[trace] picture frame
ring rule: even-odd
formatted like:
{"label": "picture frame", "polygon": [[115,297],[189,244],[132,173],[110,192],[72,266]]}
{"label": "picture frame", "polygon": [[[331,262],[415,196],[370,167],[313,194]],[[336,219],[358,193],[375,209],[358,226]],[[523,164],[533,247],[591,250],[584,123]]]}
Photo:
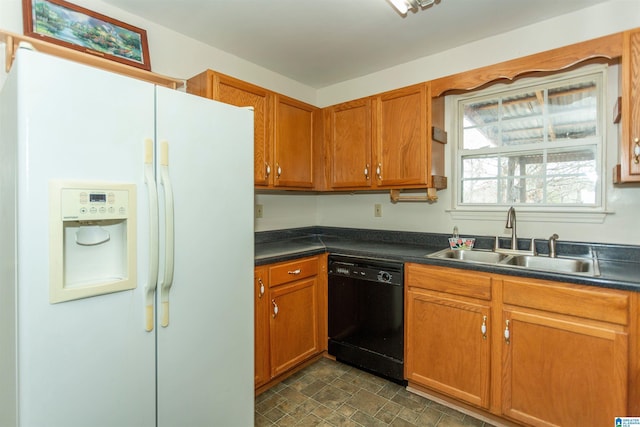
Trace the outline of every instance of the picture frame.
{"label": "picture frame", "polygon": [[69,48],[98,56],[124,64],[151,71],[147,35],[145,30],[95,12],[63,0],[23,0],[23,22],[25,35]]}

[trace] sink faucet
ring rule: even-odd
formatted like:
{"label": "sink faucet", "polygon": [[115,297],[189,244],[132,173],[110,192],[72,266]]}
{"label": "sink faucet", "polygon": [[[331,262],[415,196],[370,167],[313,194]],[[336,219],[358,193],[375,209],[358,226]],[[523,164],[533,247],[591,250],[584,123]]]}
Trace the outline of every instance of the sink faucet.
{"label": "sink faucet", "polygon": [[507,219],[506,223],[505,228],[512,229],[512,237],[511,250],[517,250],[518,248],[517,242],[516,221],[516,213],[514,208],[510,207],[507,214]]}
{"label": "sink faucet", "polygon": [[556,249],[556,242],[559,237],[558,234],[554,233],[549,239],[549,257],[554,258],[557,256]]}

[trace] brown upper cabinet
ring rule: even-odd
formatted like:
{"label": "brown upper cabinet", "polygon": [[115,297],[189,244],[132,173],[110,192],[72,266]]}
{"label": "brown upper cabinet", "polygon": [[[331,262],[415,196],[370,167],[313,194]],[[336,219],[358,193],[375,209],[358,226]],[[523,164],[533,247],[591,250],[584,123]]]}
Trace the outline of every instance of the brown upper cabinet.
{"label": "brown upper cabinet", "polygon": [[313,163],[314,139],[314,129],[318,126],[316,122],[320,115],[320,110],[312,106],[281,95],[276,95],[275,110],[275,138],[273,156],[274,166],[273,187],[279,187],[312,189],[314,185],[313,175],[314,171]]}
{"label": "brown upper cabinet", "polygon": [[334,189],[371,188],[374,184],[372,178],[372,98],[364,98],[324,108],[325,130],[325,142],[327,146],[327,158],[326,167],[329,172],[329,186]]}
{"label": "brown upper cabinet", "polygon": [[444,95],[484,88],[495,83],[512,81],[519,78],[556,73],[594,62],[622,63],[620,112],[622,131],[620,163],[614,170],[615,183],[640,182],[640,29],[635,29],[511,60],[320,109],[315,107],[211,70],[207,70],[187,81],[188,92],[238,106],[253,106],[255,115],[255,184],[257,188],[327,191],[366,190],[391,190],[392,201],[400,189],[427,189],[427,200],[435,200],[435,190],[447,188],[444,166],[446,135],[444,131]]}
{"label": "brown upper cabinet", "polygon": [[240,107],[254,107],[254,182],[257,187],[264,188],[309,189],[314,185],[313,155],[315,134],[318,127],[319,109],[309,105],[278,94],[263,88],[211,70],[207,70],[187,80],[187,92]]}
{"label": "brown upper cabinet", "polygon": [[623,33],[623,46],[621,74],[620,106],[622,133],[620,144],[620,163],[614,172],[614,179],[617,183],[640,182],[640,28]]}
{"label": "brown upper cabinet", "polygon": [[[326,162],[329,178],[329,187],[334,190],[359,189],[431,188],[446,188],[446,181],[433,176],[444,174],[444,141],[434,141],[432,132],[434,117],[443,119],[442,102],[431,100],[429,83],[423,83],[324,108],[325,126]],[[438,136],[443,132],[435,131]]]}
{"label": "brown upper cabinet", "polygon": [[375,165],[375,179],[378,186],[387,188],[402,186],[427,185],[427,146],[426,148],[428,114],[427,103],[427,84],[417,85],[380,94],[375,97],[375,110],[374,121],[376,154]]}

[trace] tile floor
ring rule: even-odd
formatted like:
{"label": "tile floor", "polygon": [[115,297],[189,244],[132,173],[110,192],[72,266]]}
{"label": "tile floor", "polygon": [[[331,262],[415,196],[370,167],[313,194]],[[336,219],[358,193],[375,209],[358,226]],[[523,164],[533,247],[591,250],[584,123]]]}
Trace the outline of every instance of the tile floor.
{"label": "tile floor", "polygon": [[490,427],[488,424],[407,391],[404,387],[338,362],[323,358],[260,395],[256,399],[255,426],[280,426],[363,427],[392,426],[396,427],[409,426],[432,427]]}

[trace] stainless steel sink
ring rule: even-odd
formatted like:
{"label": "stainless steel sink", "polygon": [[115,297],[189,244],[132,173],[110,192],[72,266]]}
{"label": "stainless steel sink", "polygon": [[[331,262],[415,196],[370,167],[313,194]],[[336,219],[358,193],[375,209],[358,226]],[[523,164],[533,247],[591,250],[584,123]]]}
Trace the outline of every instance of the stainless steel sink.
{"label": "stainless steel sink", "polygon": [[432,258],[447,259],[465,262],[499,265],[504,266],[548,272],[593,276],[599,276],[600,274],[597,259],[593,258],[573,258],[540,256],[527,254],[518,255],[517,253],[506,253],[484,250],[457,250],[445,249],[426,256]]}
{"label": "stainless steel sink", "polygon": [[496,264],[509,257],[508,255],[491,251],[477,250],[457,250],[445,249],[427,256],[433,258],[453,259],[463,261]]}
{"label": "stainless steel sink", "polygon": [[592,258],[555,258],[540,256],[521,255],[511,257],[503,262],[504,265],[509,265],[537,270],[563,273],[574,274],[582,274],[594,276],[599,276],[599,271],[598,264],[596,260]]}

